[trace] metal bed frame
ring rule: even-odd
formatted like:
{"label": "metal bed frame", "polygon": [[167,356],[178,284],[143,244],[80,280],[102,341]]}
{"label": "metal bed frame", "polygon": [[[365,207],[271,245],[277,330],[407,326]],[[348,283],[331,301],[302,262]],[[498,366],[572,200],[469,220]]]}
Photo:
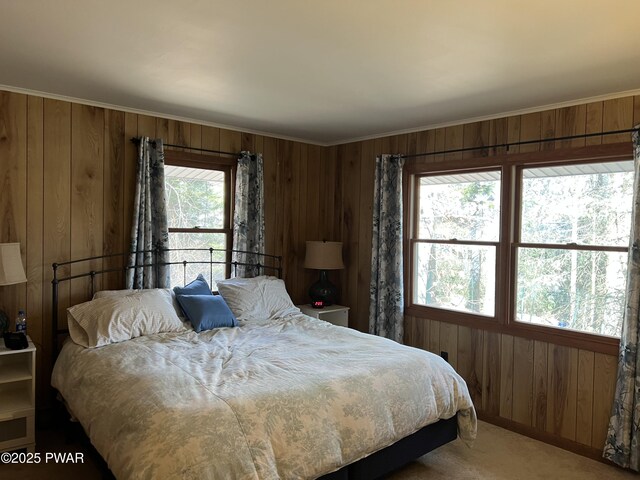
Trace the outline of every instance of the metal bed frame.
{"label": "metal bed frame", "polygon": [[[53,346],[52,353],[54,363],[57,357],[58,349],[58,337],[68,333],[67,329],[59,328],[59,284],[64,282],[82,278],[89,278],[90,296],[93,297],[95,290],[95,280],[97,276],[112,273],[123,273],[122,285],[124,285],[126,277],[128,271],[146,268],[155,268],[155,279],[158,279],[159,267],[164,266],[179,265],[183,266],[183,279],[186,284],[186,275],[187,265],[199,264],[204,265],[209,265],[209,285],[213,284],[213,265],[225,265],[228,277],[232,268],[236,277],[239,266],[254,268],[258,274],[275,273],[278,278],[282,278],[282,256],[271,255],[240,250],[211,248],[187,248],[142,250],[124,253],[108,254],[54,263],[52,265],[53,275],[52,282],[52,332]],[[58,271],[60,267],[100,260],[122,258],[124,260],[132,255],[137,260],[139,254],[150,254],[153,258],[151,263],[136,263],[119,267],[109,268],[98,270],[93,270],[83,273],[59,277]],[[209,260],[178,261],[158,262],[158,255],[167,252],[209,252]],[[246,263],[229,260],[214,260],[214,252],[223,252],[227,258],[237,253],[254,255],[259,260],[255,263]],[[276,265],[267,265],[269,261]]]}
{"label": "metal bed frame", "polygon": [[[54,364],[58,353],[58,340],[60,335],[68,334],[68,330],[58,326],[59,290],[59,283],[89,277],[91,298],[95,292],[95,278],[99,275],[119,272],[123,274],[123,286],[127,271],[133,269],[177,265],[182,265],[185,279],[187,264],[202,264],[209,265],[209,278],[213,284],[213,265],[226,265],[228,277],[232,268],[236,274],[238,267],[253,267],[260,273],[275,272],[278,278],[282,278],[282,257],[273,255],[235,250],[208,248],[200,249],[177,249],[149,250],[134,252],[154,255],[152,263],[127,265],[120,267],[93,270],[83,273],[59,277],[58,272],[60,267],[99,260],[121,257],[125,260],[131,253],[110,254],[60,262],[52,264],[53,273],[52,286],[52,355]],[[456,416],[429,425],[385,448],[329,474],[322,476],[319,480],[371,480],[383,477],[413,460],[457,438],[457,423]],[[164,251],[209,252],[209,261],[157,262],[158,254]],[[84,430],[69,426],[68,431],[74,431],[91,450],[94,457],[98,462],[103,474],[103,478],[114,478],[105,461],[93,447]],[[223,261],[212,260],[214,252],[224,252],[227,259],[234,253],[245,253],[255,255],[259,260],[255,263],[245,263],[227,260]],[[66,412],[65,402],[60,402],[62,409]],[[268,262],[276,265],[267,265]]]}

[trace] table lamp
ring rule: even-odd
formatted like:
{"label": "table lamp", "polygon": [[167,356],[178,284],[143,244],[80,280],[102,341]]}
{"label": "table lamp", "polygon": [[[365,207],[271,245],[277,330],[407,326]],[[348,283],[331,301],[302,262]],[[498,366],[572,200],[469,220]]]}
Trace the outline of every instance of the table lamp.
{"label": "table lamp", "polygon": [[332,305],[336,301],[337,293],[337,288],[327,279],[327,270],[334,270],[344,268],[342,256],[342,242],[314,241],[306,241],[306,254],[304,264],[304,268],[321,270],[319,280],[312,285],[309,290],[309,295],[312,301],[311,305],[315,308],[321,308]]}
{"label": "table lamp", "polygon": [[[4,286],[27,282],[27,280],[23,266],[20,251],[20,243],[2,243],[0,246],[0,286]],[[0,333],[10,330],[10,322],[9,318],[5,312],[0,309]]]}

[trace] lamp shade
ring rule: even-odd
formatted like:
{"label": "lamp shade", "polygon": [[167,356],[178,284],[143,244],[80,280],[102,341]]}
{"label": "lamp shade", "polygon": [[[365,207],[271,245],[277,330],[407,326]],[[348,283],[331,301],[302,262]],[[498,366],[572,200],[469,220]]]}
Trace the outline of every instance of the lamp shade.
{"label": "lamp shade", "polygon": [[342,242],[312,241],[306,241],[306,254],[304,263],[304,267],[309,269],[328,270],[334,270],[344,268],[342,256]]}
{"label": "lamp shade", "polygon": [[9,285],[26,282],[27,280],[23,266],[20,251],[20,243],[5,243],[0,245],[0,286]]}

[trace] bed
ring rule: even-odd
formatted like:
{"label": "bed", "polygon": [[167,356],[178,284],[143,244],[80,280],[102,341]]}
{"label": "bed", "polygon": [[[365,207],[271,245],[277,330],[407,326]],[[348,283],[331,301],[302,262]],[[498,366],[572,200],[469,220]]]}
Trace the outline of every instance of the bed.
{"label": "bed", "polygon": [[[54,365],[52,382],[70,414],[80,424],[116,478],[183,478],[214,479],[375,478],[458,436],[469,443],[475,438],[476,416],[465,382],[443,359],[430,353],[305,316],[294,308],[285,308],[269,318],[240,317],[237,327],[212,329],[196,333],[192,327],[145,335],[89,349],[67,338]],[[92,312],[91,302],[84,310]],[[277,277],[263,277],[272,282]]]}

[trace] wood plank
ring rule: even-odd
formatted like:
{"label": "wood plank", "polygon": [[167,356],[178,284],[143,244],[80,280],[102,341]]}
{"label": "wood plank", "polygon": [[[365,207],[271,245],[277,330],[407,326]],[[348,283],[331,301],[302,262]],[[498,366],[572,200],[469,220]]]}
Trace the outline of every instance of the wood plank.
{"label": "wood plank", "polygon": [[245,132],[241,132],[241,151],[248,151],[256,154],[255,143],[255,135],[251,133]]}
{"label": "wood plank", "polygon": [[[489,141],[491,127],[496,125],[488,121],[463,124],[463,148],[480,147],[489,145]],[[486,149],[479,149],[466,152],[463,152],[463,158],[484,157],[488,156],[490,150]]]}
{"label": "wood plank", "polygon": [[[521,115],[520,132],[520,141],[527,141],[538,140],[541,138],[542,118],[540,112],[536,112],[534,113]],[[520,146],[520,153],[531,152],[535,152],[540,150],[541,143],[533,143]]]}
{"label": "wood plank", "polygon": [[407,146],[406,151],[405,153],[409,154],[413,154],[418,153],[417,147],[418,139],[418,134],[417,132],[414,132],[407,134]]}
{"label": "wood plank", "polygon": [[586,445],[591,445],[592,437],[593,415],[594,377],[594,352],[583,350],[579,350],[578,355],[578,369],[576,427],[576,441]]}
{"label": "wood plank", "polygon": [[[168,136],[166,142],[170,144],[178,145],[188,147],[186,146],[190,146],[190,124],[185,122],[173,120],[167,120]],[[173,148],[177,150],[183,150],[178,148]]]}
{"label": "wood plank", "polygon": [[[446,127],[444,130],[445,136],[444,141],[445,139],[444,149],[447,151],[463,148],[464,142],[464,125],[458,125],[456,126]],[[453,161],[463,159],[462,151],[457,153],[448,153],[444,154],[444,161]]]}
{"label": "wood plank", "polygon": [[[435,130],[424,131],[418,132],[416,142],[416,153],[430,153],[435,151],[436,141],[436,135]],[[408,160],[408,164],[423,165],[433,162],[433,156],[420,156]],[[442,139],[444,142],[444,135]],[[375,140],[373,140],[374,144],[375,146]]]}
{"label": "wood plank", "polygon": [[617,357],[610,355],[595,353],[594,358],[594,384],[598,388],[594,390],[593,405],[593,412],[592,445],[594,448],[603,449],[607,434],[608,428],[616,385],[617,369]]}
{"label": "wood plank", "polygon": [[437,355],[440,355],[440,322],[431,320],[429,322],[429,351]]}
{"label": "wood plank", "polygon": [[[29,335],[38,348],[42,348],[43,313],[42,308],[43,282],[43,245],[44,241],[43,222],[43,184],[44,134],[43,101],[42,97],[28,96],[27,101],[27,173],[26,202],[27,208],[25,220],[28,224],[28,235],[26,239],[26,256],[25,271],[27,278],[27,300],[26,307]],[[41,372],[41,360],[38,360],[38,372]]]}
{"label": "wood plank", "polygon": [[531,426],[532,422],[533,401],[534,397],[533,389],[534,381],[534,341],[532,340],[519,337],[514,337],[513,352],[514,356],[513,363],[513,406],[512,419],[517,422]]}
{"label": "wood plank", "polygon": [[162,118],[156,118],[156,127],[155,134],[156,138],[161,139],[163,143],[168,143],[169,133],[169,120]]}
{"label": "wood plank", "polygon": [[[444,151],[446,147],[446,135],[445,128],[439,128],[435,130],[434,148],[434,152]],[[439,162],[445,160],[445,154],[440,154],[428,157],[430,163]]]}
{"label": "wood plank", "polygon": [[[319,215],[322,192],[320,186],[322,148],[314,145],[309,145],[307,153],[307,179],[302,193],[304,200],[301,205],[304,210],[300,215],[306,219],[305,231],[301,239],[302,258],[306,255],[306,241],[314,241],[321,240],[320,224],[321,220]],[[306,301],[308,297],[307,289],[317,280],[317,272],[310,269],[303,269],[303,277],[304,297]],[[355,319],[349,314],[349,324],[353,327]]]}
{"label": "wood plank", "polygon": [[343,185],[345,181],[340,173],[341,171],[341,167],[339,163],[337,152],[337,148],[331,147],[329,148],[335,152],[331,156],[332,161],[331,172],[333,173],[328,179],[329,184],[332,188],[328,191],[333,193],[333,203],[335,210],[329,210],[329,215],[333,222],[332,228],[334,238],[338,239],[342,239],[342,231],[343,227],[341,211],[341,207],[343,203]]}
{"label": "wood plank", "polygon": [[[586,126],[586,104],[556,109],[556,137],[561,137],[579,135],[584,135]],[[564,148],[581,147],[585,146],[585,137],[571,140],[566,140],[556,141],[555,148]]]}
{"label": "wood plank", "polygon": [[361,143],[357,142],[339,146],[338,152],[344,188],[342,199],[342,223],[343,259],[345,266],[342,287],[343,302],[351,308],[350,315],[360,326],[366,322],[360,318],[358,307],[358,273],[359,269],[358,260],[360,201],[360,182],[356,180],[359,178],[361,169]]}
{"label": "wood plank", "polygon": [[[556,117],[555,110],[549,110],[541,112],[541,139],[556,138]],[[549,141],[540,144],[540,150],[553,150],[555,147],[555,142]]]}
{"label": "wood plank", "polygon": [[[589,134],[602,132],[603,122],[603,101],[586,104],[586,126],[585,133]],[[602,136],[598,136],[594,137],[590,137],[586,138],[585,143],[587,145],[598,145],[602,143]]]}
{"label": "wood plank", "polygon": [[[137,145],[129,141],[129,138],[138,137],[138,130],[139,122],[138,115],[129,113],[125,113],[125,134],[124,154],[123,191],[123,252],[127,252],[130,249],[132,224],[133,206],[135,191],[138,149]],[[122,260],[126,263],[126,257]],[[124,273],[122,277],[124,285]]]}
{"label": "wood plank", "polygon": [[[104,109],[78,104],[72,104],[71,179],[71,255],[73,259],[89,257],[101,255],[104,241],[103,205],[104,169],[103,165],[104,141]],[[71,281],[71,295],[70,300],[73,305],[90,299],[90,283],[88,277]],[[71,265],[71,274],[85,273],[88,269],[101,270],[103,265],[102,259]],[[101,288],[102,277],[98,276],[95,282],[97,291]]]}
{"label": "wood plank", "polygon": [[138,133],[137,135],[141,137],[145,136],[152,139],[157,138],[156,129],[157,118],[145,115],[137,115],[138,126],[137,124]]}
{"label": "wood plank", "polygon": [[[507,129],[508,143],[518,142],[521,136],[521,118],[518,114],[518,116],[514,116],[508,117],[507,122]],[[508,154],[520,153],[520,146],[513,146],[508,149]]]}
{"label": "wood plank", "polygon": [[261,135],[254,135],[254,139],[253,141],[254,145],[255,153],[263,153],[264,149],[264,141],[265,137]]}
{"label": "wood plank", "polygon": [[404,327],[403,332],[403,338],[402,342],[404,345],[411,346],[415,347],[415,342],[416,334],[414,330],[415,328],[415,324],[413,321],[413,317],[407,316],[403,316],[403,323]]}
{"label": "wood plank", "polygon": [[532,425],[539,430],[545,430],[547,422],[547,409],[548,387],[548,344],[540,341],[534,341],[534,355],[533,400]]}
{"label": "wood plank", "polygon": [[423,326],[422,322],[418,322],[415,317],[409,316],[404,316],[404,339],[403,343],[406,345],[412,346],[416,348],[421,348]]}
{"label": "wood plank", "polygon": [[414,326],[415,338],[415,346],[426,351],[428,350],[429,340],[429,330],[430,332],[429,322],[421,318],[413,317],[412,316],[415,327]]}
{"label": "wood plank", "polygon": [[458,326],[458,339],[457,370],[466,382],[471,396],[476,409],[482,409],[482,363],[483,331],[464,326]]}
{"label": "wood plank", "polygon": [[551,414],[547,416],[547,423],[545,431],[575,441],[576,429],[577,378],[578,374],[578,349],[550,344],[548,353],[549,371],[549,391],[547,409]]}
{"label": "wood plank", "polygon": [[361,159],[359,177],[360,185],[358,231],[358,280],[357,303],[359,314],[358,320],[354,326],[360,331],[368,332],[369,326],[370,292],[369,294],[371,278],[371,256],[373,220],[372,216],[373,206],[373,195],[375,179],[375,144],[373,140],[363,141],[361,148]]}
{"label": "wood plank", "polygon": [[205,149],[214,150],[220,150],[220,129],[216,127],[202,126],[202,133],[201,140],[202,144],[201,147]]}
{"label": "wood plank", "polygon": [[482,402],[482,410],[486,413],[490,415],[498,416],[500,412],[500,370],[501,366],[500,357],[501,356],[500,333],[485,331],[483,338],[483,349]]}
{"label": "wood plank", "polygon": [[[113,110],[105,110],[104,115],[104,170],[103,203],[104,207],[103,254],[123,253],[124,249],[124,234],[123,213],[125,208],[124,201],[125,179],[125,113]],[[115,289],[124,288],[123,276],[119,271],[103,275],[103,289]],[[120,268],[124,267],[124,257],[112,257],[104,260],[103,265],[106,269]]]}
{"label": "wood plank", "polygon": [[[26,241],[26,258],[25,271],[27,278],[27,296],[26,307],[29,335],[39,352],[43,352],[43,329],[49,326],[43,315],[43,294],[50,294],[50,289],[43,288],[44,270],[43,260],[44,238],[43,224],[44,220],[43,215],[44,203],[43,199],[44,189],[43,177],[44,173],[44,128],[43,97],[27,96],[27,206],[26,219],[28,226],[28,235]],[[43,354],[37,354],[36,359],[36,406],[43,404],[50,380],[43,372],[44,363]]]}
{"label": "wood plank", "polygon": [[640,95],[636,95],[635,97],[634,95],[634,104],[633,123],[634,127],[640,126]]}
{"label": "wood plank", "polygon": [[501,339],[500,370],[500,404],[499,413],[502,418],[512,419],[513,413],[513,404],[514,350],[514,338],[510,335],[502,334]]}
{"label": "wood plank", "polygon": [[[498,118],[490,121],[489,144],[492,145],[497,145],[506,144],[508,141],[508,123],[507,118]],[[501,155],[506,153],[506,147],[495,147],[490,150],[489,155]]]}
{"label": "wood plank", "polygon": [[[629,96],[621,98],[611,99],[603,102],[603,131],[606,132],[633,128],[634,118],[633,120],[634,110],[634,97]],[[602,139],[602,143],[614,143],[630,141],[631,133],[621,133],[623,134],[603,135]]]}
{"label": "wood plank", "polygon": [[278,165],[277,146],[277,141],[273,138],[265,136],[263,150],[264,180],[265,218],[265,251],[270,254],[275,254],[276,250],[276,215],[277,195],[276,186]]}
{"label": "wood plank", "polygon": [[306,205],[305,206],[308,169],[308,145],[300,142],[296,142],[299,148],[298,156],[295,160],[296,181],[297,197],[294,198],[294,207],[297,211],[298,219],[294,226],[294,238],[296,258],[295,265],[295,275],[293,295],[294,303],[300,304],[308,301],[308,286],[304,281],[306,272],[303,265],[305,256],[305,233],[308,220]]}
{"label": "wood plank", "polygon": [[[11,242],[19,242],[24,267],[26,264],[27,229],[27,95],[0,91],[0,157],[4,166],[0,171],[0,243]],[[26,308],[27,294],[26,283],[0,287],[0,309],[4,310],[12,323],[17,315],[18,310]]]}
{"label": "wood plank", "polygon": [[[51,263],[70,260],[70,239],[71,155],[71,103],[56,100],[44,99],[44,136],[43,209],[43,230],[46,240],[43,245],[44,269],[44,285],[49,286],[52,279]],[[50,378],[52,334],[50,328],[43,328],[43,375]],[[59,285],[58,319],[60,328],[65,325],[65,311],[69,304],[69,281]],[[45,319],[51,319],[52,306],[50,290],[43,290],[43,314]],[[64,266],[57,271],[61,277],[69,274],[68,266]],[[49,404],[49,395],[45,395],[45,405]]]}
{"label": "wood plank", "polygon": [[222,151],[234,153],[241,151],[241,133],[237,131],[234,131],[226,129],[220,129],[220,150]]}
{"label": "wood plank", "polygon": [[458,326],[454,324],[444,322],[440,322],[440,340],[439,344],[440,352],[448,352],[448,362],[453,368],[457,370],[458,363],[457,359],[458,349]]}
{"label": "wood plank", "polygon": [[189,146],[193,148],[202,148],[202,126],[198,124],[191,123],[189,127],[190,137],[189,142]]}
{"label": "wood plank", "polygon": [[293,208],[294,204],[294,187],[295,183],[294,172],[294,142],[283,140],[278,140],[278,155],[282,162],[282,175],[281,190],[280,194],[283,202],[280,216],[282,220],[281,227],[281,238],[280,242],[282,246],[284,271],[283,276],[289,292],[294,285],[294,275],[295,264],[293,259],[296,255],[293,234],[294,227],[298,212]]}

